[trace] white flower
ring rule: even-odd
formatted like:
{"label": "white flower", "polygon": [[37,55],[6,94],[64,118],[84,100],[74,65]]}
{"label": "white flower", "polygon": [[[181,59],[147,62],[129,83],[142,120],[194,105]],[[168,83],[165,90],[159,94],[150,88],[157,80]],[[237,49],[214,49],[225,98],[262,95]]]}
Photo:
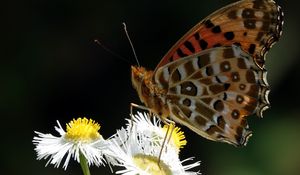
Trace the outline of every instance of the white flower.
{"label": "white flower", "polygon": [[35,150],[37,153],[37,160],[46,159],[50,158],[46,164],[46,167],[49,163],[54,165],[56,167],[58,167],[65,157],[65,160],[63,166],[64,169],[66,169],[71,158],[75,159],[78,162],[82,163],[80,158],[84,157],[88,164],[89,165],[94,165],[98,166],[102,165],[105,161],[103,154],[108,146],[107,145],[107,141],[105,141],[99,133],[100,125],[92,120],[78,118],[77,120],[74,120],[67,124],[67,131],[66,133],[57,120],[58,127],[55,125],[55,130],[59,133],[59,137],[54,136],[51,134],[44,134],[39,132],[35,132],[38,136],[33,137],[33,142],[35,146]]}
{"label": "white flower", "polygon": [[[155,144],[161,145],[163,141],[167,134],[168,137],[166,141],[178,151],[186,145],[187,141],[185,140],[185,136],[183,131],[182,130],[181,132],[179,127],[175,127],[173,124],[165,125],[162,128],[161,121],[158,116],[150,116],[146,113],[142,113],[138,112],[137,114],[132,116],[132,121],[131,119],[127,119],[128,123],[127,127],[129,131],[130,130],[132,126],[132,122],[136,127],[136,132],[140,133],[144,135],[144,137],[148,138]],[[172,133],[171,135],[169,134]]]}
{"label": "white flower", "polygon": [[[116,166],[124,167],[126,169],[117,171],[116,174],[131,175],[173,175],[200,174],[197,172],[187,172],[185,171],[196,167],[200,165],[199,161],[191,164],[185,165],[181,165],[187,161],[192,160],[192,158],[187,159],[182,161],[179,160],[178,153],[174,147],[168,144],[166,144],[160,158],[159,157],[162,148],[160,144],[156,145],[147,137],[142,133],[137,131],[141,130],[142,125],[136,125],[134,124],[131,131],[127,127],[127,129],[122,128],[121,130],[118,130],[114,137],[113,136],[110,140],[112,143],[111,149],[117,161]],[[139,114],[140,116],[143,114]]]}

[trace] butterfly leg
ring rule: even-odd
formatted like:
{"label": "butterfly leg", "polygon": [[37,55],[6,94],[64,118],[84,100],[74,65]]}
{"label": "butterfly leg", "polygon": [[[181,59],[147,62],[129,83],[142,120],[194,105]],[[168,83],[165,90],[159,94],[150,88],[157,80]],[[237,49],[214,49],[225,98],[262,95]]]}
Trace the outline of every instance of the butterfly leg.
{"label": "butterfly leg", "polygon": [[133,126],[133,108],[135,108],[147,111],[149,112],[150,116],[152,116],[152,112],[151,112],[150,108],[148,108],[144,106],[133,103],[130,103],[130,111],[131,123],[130,134],[132,132]]}
{"label": "butterfly leg", "polygon": [[[164,140],[163,140],[160,152],[159,151],[158,161],[157,163],[160,168],[160,162],[163,150],[166,144],[169,143],[170,140],[172,136],[173,131],[175,128],[175,122],[166,118],[162,119],[161,119],[164,124],[168,126],[167,131],[165,135]],[[130,103],[130,110],[131,122],[133,123],[133,108],[136,108],[148,111],[151,117],[152,115],[153,117],[153,113],[150,108],[133,103]],[[133,126],[133,124],[132,123],[131,125],[130,132],[132,132]]]}
{"label": "butterfly leg", "polygon": [[139,105],[134,103],[130,103],[130,112],[131,120],[132,122],[133,112],[133,108],[137,108],[143,110],[148,111],[151,118],[153,115],[153,113],[150,108],[149,108],[145,106]]}
{"label": "butterfly leg", "polygon": [[[158,165],[160,168],[160,162],[163,150],[166,144],[169,143],[170,140],[172,136],[172,134],[174,130],[175,126],[175,122],[171,120],[167,119],[162,120],[163,123],[168,126],[167,131],[164,138],[161,148],[158,159]],[[171,127],[171,131],[170,129]]]}
{"label": "butterfly leg", "polygon": [[175,124],[177,124],[173,121],[168,119],[164,119],[168,122],[169,122],[168,127],[168,129],[171,125],[172,129],[170,133],[169,137],[166,143],[169,143],[172,136],[172,134],[175,128]]}
{"label": "butterfly leg", "polygon": [[150,108],[149,108],[145,106],[139,105],[134,103],[130,103],[130,113],[132,116],[133,112],[133,108],[137,108],[143,110],[145,110],[149,112],[150,116],[153,116],[153,113]]}
{"label": "butterfly leg", "polygon": [[132,116],[133,112],[133,108],[136,108],[148,111],[150,113],[152,113],[150,109],[151,108],[148,108],[144,106],[133,103],[130,103],[130,113]]}
{"label": "butterfly leg", "polygon": [[[130,122],[131,120],[130,125],[130,135],[133,131],[133,108],[136,108],[148,111],[150,112],[150,109],[144,106],[133,103],[130,103]],[[123,146],[125,142],[127,142],[130,137],[129,137],[119,146]]]}

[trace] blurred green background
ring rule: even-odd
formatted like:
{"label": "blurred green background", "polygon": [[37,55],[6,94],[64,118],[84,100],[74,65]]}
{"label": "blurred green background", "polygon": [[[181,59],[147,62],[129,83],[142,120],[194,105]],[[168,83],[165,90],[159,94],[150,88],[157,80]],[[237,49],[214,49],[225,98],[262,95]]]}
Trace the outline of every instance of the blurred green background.
{"label": "blurred green background", "polygon": [[[2,54],[0,68],[0,105],[2,121],[1,127],[2,135],[1,147],[2,156],[1,160],[2,174],[29,174],[34,175],[45,174],[67,174],[80,175],[81,171],[78,164],[72,162],[66,172],[60,168],[55,168],[51,165],[45,168],[46,161],[37,161],[32,140],[35,131],[47,133],[54,133],[54,126],[58,119],[62,124],[74,118],[85,116],[90,117],[100,122],[102,126],[101,131],[104,137],[108,137],[125,123],[124,118],[129,116],[129,102],[141,103],[135,91],[131,86],[130,73],[130,64],[115,57],[93,42],[96,37],[105,45],[134,63],[131,49],[123,31],[122,22],[126,23],[141,64],[153,70],[160,59],[173,44],[186,32],[203,18],[217,9],[233,1],[220,0],[198,1],[194,0],[176,1],[160,1],[114,0],[108,1],[96,0],[92,1],[60,0],[43,1],[39,0],[2,2],[1,8],[3,18],[2,25]],[[236,148],[226,144],[211,142],[184,128],[187,138],[188,144],[182,152],[181,157],[185,158],[193,156],[202,161],[201,172],[206,175],[300,175],[300,125],[299,88],[300,62],[299,33],[300,29],[299,14],[299,6],[296,1],[278,1],[285,13],[285,24],[282,38],[271,50],[267,56],[268,79],[271,86],[270,100],[272,107],[264,113],[264,118],[249,117],[248,121],[254,134],[245,148]],[[92,167],[92,174],[110,174],[109,168],[98,168]]]}

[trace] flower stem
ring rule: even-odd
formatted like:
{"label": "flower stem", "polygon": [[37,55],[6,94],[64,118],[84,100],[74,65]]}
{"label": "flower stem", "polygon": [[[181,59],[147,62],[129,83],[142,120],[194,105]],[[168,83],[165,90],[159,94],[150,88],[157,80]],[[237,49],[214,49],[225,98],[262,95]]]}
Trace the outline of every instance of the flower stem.
{"label": "flower stem", "polygon": [[87,161],[87,160],[84,155],[80,152],[79,159],[80,157],[80,164],[84,175],[90,175],[89,167]]}

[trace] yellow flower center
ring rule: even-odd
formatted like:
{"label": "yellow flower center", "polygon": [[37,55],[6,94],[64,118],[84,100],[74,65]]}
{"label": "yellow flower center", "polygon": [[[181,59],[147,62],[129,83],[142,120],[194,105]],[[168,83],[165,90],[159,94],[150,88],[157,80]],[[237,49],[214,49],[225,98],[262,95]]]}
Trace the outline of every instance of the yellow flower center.
{"label": "yellow flower center", "polygon": [[171,171],[169,167],[164,163],[161,160],[159,164],[158,163],[158,158],[153,156],[141,154],[136,154],[138,155],[133,156],[133,162],[134,162],[136,166],[152,175],[171,175]]}
{"label": "yellow flower center", "polygon": [[174,124],[170,124],[168,125],[164,125],[163,129],[166,133],[168,129],[169,126],[168,138],[169,136],[170,138],[170,133],[172,130],[171,136],[171,140],[174,144],[178,150],[184,147],[187,143],[186,139],[185,141],[185,136],[183,131],[180,131],[181,128],[179,127],[175,127]]}
{"label": "yellow flower center", "polygon": [[67,130],[65,137],[75,142],[90,142],[97,139],[101,136],[98,131],[100,129],[100,125],[91,119],[88,119],[84,117],[84,118],[73,119],[72,121],[67,124],[66,125],[66,132]]}

